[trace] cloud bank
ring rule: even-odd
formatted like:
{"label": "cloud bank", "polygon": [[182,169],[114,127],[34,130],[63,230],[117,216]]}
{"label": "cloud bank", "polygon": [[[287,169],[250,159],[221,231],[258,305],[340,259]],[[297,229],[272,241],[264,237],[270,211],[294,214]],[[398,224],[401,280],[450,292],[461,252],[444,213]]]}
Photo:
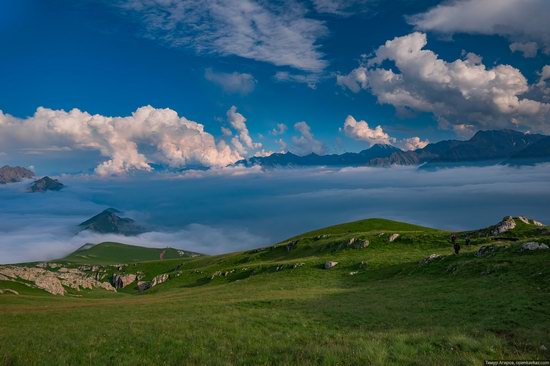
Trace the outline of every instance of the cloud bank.
{"label": "cloud bank", "polygon": [[[238,174],[229,174],[208,172],[135,176],[104,179],[93,176],[66,176],[61,178],[68,187],[63,191],[34,195],[25,192],[26,183],[0,186],[0,233],[0,263],[58,258],[86,243],[112,240],[157,247],[171,246],[210,254],[255,248],[268,245],[295,235],[329,225],[372,217],[382,217],[445,229],[457,230],[479,228],[496,223],[505,215],[524,215],[550,223],[550,193],[548,189],[550,166],[546,164],[533,167],[514,168],[502,166],[453,168],[432,171],[406,167],[387,168],[305,169],[285,169],[260,171],[254,167],[248,175],[242,168],[233,170]],[[126,211],[124,215],[153,228],[153,232],[134,237],[106,236],[84,233],[75,236],[76,225],[108,207],[114,207]]]}
{"label": "cloud bank", "polygon": [[22,120],[0,112],[0,145],[4,153],[20,152],[26,149],[37,151],[60,150],[95,150],[107,159],[98,165],[95,170],[98,175],[112,175],[123,174],[133,170],[150,171],[152,162],[166,164],[172,167],[181,167],[189,165],[200,165],[208,167],[216,167],[225,166],[243,158],[246,151],[241,145],[251,148],[260,147],[251,141],[246,124],[246,119],[233,108],[227,113],[232,125],[239,135],[229,143],[222,139],[217,141],[211,133],[206,132],[203,125],[180,116],[172,109],[158,109],[145,105],[126,117],[111,117],[100,115],[94,115],[75,109],[68,111],[38,108],[33,116]]}

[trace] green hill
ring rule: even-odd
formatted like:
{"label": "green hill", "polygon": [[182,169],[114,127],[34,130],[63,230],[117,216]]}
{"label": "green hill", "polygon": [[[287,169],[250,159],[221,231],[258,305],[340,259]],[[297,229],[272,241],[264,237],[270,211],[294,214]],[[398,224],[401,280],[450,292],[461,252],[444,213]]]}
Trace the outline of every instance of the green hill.
{"label": "green hill", "polygon": [[[0,280],[0,289],[16,289],[21,295],[0,294],[0,365],[27,364],[109,364],[270,365],[462,365],[483,364],[483,360],[544,360],[550,358],[550,316],[550,250],[524,251],[523,245],[530,242],[550,244],[548,227],[518,222],[513,229],[500,235],[491,235],[493,228],[457,233],[462,250],[458,256],[453,254],[448,232],[380,219],[370,219],[313,231],[264,248],[229,254],[136,262],[124,267],[101,266],[98,272],[88,269],[90,277],[139,274],[142,282],[152,283],[162,275],[165,281],[141,292],[132,284],[116,292],[97,290],[72,291],[64,297],[48,295],[20,283]],[[337,262],[333,268],[325,269],[327,261]],[[471,245],[465,245],[465,236],[471,237]]]}
{"label": "green hill", "polygon": [[106,242],[94,245],[87,244],[83,246],[76,251],[60,260],[73,263],[100,264],[118,264],[160,260],[162,255],[162,259],[178,259],[196,256],[200,254],[192,252],[171,248],[151,248],[111,242]]}

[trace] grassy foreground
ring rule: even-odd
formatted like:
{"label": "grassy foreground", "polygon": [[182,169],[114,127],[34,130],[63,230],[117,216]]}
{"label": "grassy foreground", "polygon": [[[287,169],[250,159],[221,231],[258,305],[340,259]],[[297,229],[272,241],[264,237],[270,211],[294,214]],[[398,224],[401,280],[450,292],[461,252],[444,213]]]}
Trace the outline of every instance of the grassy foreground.
{"label": "grassy foreground", "polygon": [[[0,288],[14,288],[20,295],[0,294],[0,365],[275,365],[480,365],[484,359],[550,359],[550,251],[520,252],[520,246],[527,241],[550,242],[547,234],[521,224],[504,238],[475,237],[470,247],[464,246],[460,256],[452,255],[447,232],[383,220],[367,220],[308,233],[268,248],[217,256],[134,263],[123,269],[128,273],[142,271],[149,279],[160,273],[170,273],[170,280],[140,294],[131,285],[115,294],[100,290],[75,292],[65,297],[51,295],[15,282],[0,281]],[[473,254],[483,245],[495,245],[495,253],[479,257]],[[351,238],[370,241],[367,248],[358,248],[348,245]],[[336,267],[327,270],[322,267],[327,260],[338,261]],[[432,253],[442,256],[426,263],[421,261]],[[401,234],[392,243],[387,239],[393,233]]]}

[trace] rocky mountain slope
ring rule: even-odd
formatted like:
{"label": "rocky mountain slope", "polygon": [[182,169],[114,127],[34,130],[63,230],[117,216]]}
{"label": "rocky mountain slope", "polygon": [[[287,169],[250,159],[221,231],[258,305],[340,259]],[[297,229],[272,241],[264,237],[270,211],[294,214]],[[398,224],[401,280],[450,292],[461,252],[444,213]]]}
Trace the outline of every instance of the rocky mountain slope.
{"label": "rocky mountain slope", "polygon": [[17,167],[13,167],[6,165],[0,168],[0,184],[14,183],[19,182],[25,179],[29,179],[34,177],[34,172],[28,169],[21,167],[15,166]]}

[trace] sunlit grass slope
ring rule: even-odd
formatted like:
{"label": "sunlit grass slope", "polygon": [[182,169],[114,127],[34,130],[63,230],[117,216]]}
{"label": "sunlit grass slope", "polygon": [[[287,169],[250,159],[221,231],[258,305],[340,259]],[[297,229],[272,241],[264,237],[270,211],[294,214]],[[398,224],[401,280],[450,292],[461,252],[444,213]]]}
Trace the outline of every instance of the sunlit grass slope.
{"label": "sunlit grass slope", "polygon": [[[21,288],[21,295],[0,295],[0,365],[73,365],[78,364],[153,365],[480,365],[484,359],[550,359],[550,251],[521,252],[521,245],[527,241],[550,242],[547,229],[518,226],[518,240],[511,241],[514,231],[495,238],[467,233],[473,237],[471,246],[464,246],[460,255],[452,254],[448,232],[377,219],[335,226],[301,235],[270,247],[224,255],[132,263],[123,269],[128,273],[143,272],[148,280],[161,273],[169,273],[170,280],[142,293],[130,286],[117,293],[100,291],[82,292],[76,296],[57,297]],[[495,245],[494,253],[479,257],[474,255],[482,245]],[[324,269],[325,261],[339,262],[334,268]],[[441,255],[430,262],[423,259],[433,254]],[[368,247],[357,247],[352,244],[368,241]],[[400,234],[393,242],[388,241],[391,234]],[[0,289],[9,285],[0,280]]]}

